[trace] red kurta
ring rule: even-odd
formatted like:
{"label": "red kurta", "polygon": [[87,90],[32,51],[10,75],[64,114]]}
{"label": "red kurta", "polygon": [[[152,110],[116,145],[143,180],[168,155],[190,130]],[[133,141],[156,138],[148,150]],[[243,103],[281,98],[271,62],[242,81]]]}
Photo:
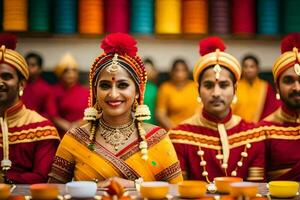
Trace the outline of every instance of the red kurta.
{"label": "red kurta", "polygon": [[[10,168],[5,176],[10,182],[17,183],[28,184],[46,182],[48,177],[48,176],[59,141],[59,137],[57,131],[50,121],[41,116],[36,112],[25,108],[25,107],[20,100],[17,104],[6,110],[4,120],[7,120],[9,135],[9,158],[12,162],[11,170]],[[2,136],[2,132],[0,132],[0,159],[3,160]]]}
{"label": "red kurta", "polygon": [[58,116],[69,121],[74,121],[82,119],[84,114],[84,110],[88,107],[88,103],[89,91],[87,88],[77,84],[68,89],[66,89],[60,84],[56,84],[53,88],[53,92],[55,96],[55,100],[56,108],[52,108],[54,110],[52,114],[54,116]]}
{"label": "red kurta", "polygon": [[51,98],[52,92],[51,87],[45,80],[40,77],[36,81],[32,82],[27,82],[26,86],[24,90],[24,93],[22,97],[22,100],[26,107],[32,110],[34,110],[43,116],[47,118],[49,117],[51,107],[51,103],[53,103],[53,99]]}
{"label": "red kurta", "polygon": [[[54,99],[54,105],[56,106],[52,106],[51,113],[51,117],[59,117],[64,119],[70,122],[74,122],[82,119],[84,115],[84,110],[88,107],[88,103],[89,91],[86,87],[84,87],[79,84],[77,84],[68,89],[64,88],[61,84],[57,84],[53,87]],[[59,130],[61,136],[63,136],[66,132]]]}
{"label": "red kurta", "polygon": [[300,153],[299,149],[300,143],[300,137],[299,133],[300,129],[300,118],[298,114],[290,110],[283,105],[283,106],[270,115],[261,122],[260,125],[266,132],[267,138],[266,147],[267,159],[266,157],[267,169],[267,176],[269,180],[293,180],[300,181]]}
{"label": "red kurta", "polygon": [[[249,123],[244,122],[241,118],[230,113],[224,120],[218,121],[203,110],[201,114],[197,114],[182,123],[176,128],[170,131],[170,137],[175,147],[178,157],[180,161],[182,170],[186,172],[188,179],[193,179],[211,181],[216,177],[225,176],[231,176],[232,171],[236,171],[236,175],[245,179],[256,181],[260,181],[264,180],[264,170],[265,160],[264,143],[265,135],[254,128],[254,125]],[[228,167],[226,170],[221,167],[223,160],[216,157],[219,154],[223,155],[223,151],[217,124],[224,124],[227,134],[230,152],[228,162]],[[204,153],[203,158],[206,163],[205,167],[208,174],[207,178],[203,175],[204,167],[199,165],[202,160],[198,152],[200,148]],[[247,156],[243,157],[241,152],[246,152]],[[242,166],[238,166],[238,161],[242,161]]]}

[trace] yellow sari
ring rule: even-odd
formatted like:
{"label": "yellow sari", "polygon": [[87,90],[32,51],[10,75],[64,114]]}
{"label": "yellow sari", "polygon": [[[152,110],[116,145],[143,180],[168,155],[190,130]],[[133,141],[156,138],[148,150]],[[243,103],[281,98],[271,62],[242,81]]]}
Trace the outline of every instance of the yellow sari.
{"label": "yellow sari", "polygon": [[139,141],[134,141],[118,153],[116,154],[109,151],[100,144],[96,142],[94,151],[92,151],[86,147],[90,144],[89,135],[89,127],[88,125],[71,130],[65,135],[60,144],[55,157],[51,173],[49,174],[51,181],[55,180],[55,182],[65,183],[72,180],[92,180],[96,179],[100,181],[112,177],[120,177],[130,180],[134,180],[141,177],[146,181],[167,181],[171,183],[176,183],[182,180],[182,175],[179,163],[173,146],[168,136],[164,130],[159,127],[144,123],[143,126],[147,133],[146,137],[148,145],[148,155],[149,157],[147,161],[142,160],[140,150],[138,146]]}

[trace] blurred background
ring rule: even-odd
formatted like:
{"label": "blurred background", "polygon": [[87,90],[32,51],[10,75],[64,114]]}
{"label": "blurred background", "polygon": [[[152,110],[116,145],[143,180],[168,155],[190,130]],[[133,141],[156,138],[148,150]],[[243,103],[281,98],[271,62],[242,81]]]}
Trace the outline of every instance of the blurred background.
{"label": "blurred background", "polygon": [[101,40],[106,33],[117,32],[131,33],[138,40],[139,53],[140,57],[150,57],[154,62],[156,68],[159,72],[161,79],[165,79],[174,59],[179,57],[185,59],[190,70],[199,58],[198,49],[198,42],[201,38],[212,35],[222,36],[227,46],[227,51],[235,56],[240,60],[245,54],[253,53],[260,59],[261,74],[265,79],[273,80],[269,73],[275,59],[280,53],[280,40],[283,35],[292,32],[300,32],[300,0],[294,0],[156,0],[1,0],[0,16],[2,32],[12,32],[17,33],[19,40],[17,50],[23,54],[32,51],[38,52],[44,57],[44,73],[49,81],[53,81],[51,73],[60,58],[65,52],[69,52],[76,58],[81,74],[81,82],[87,81],[87,73],[95,57],[102,53],[99,47]]}

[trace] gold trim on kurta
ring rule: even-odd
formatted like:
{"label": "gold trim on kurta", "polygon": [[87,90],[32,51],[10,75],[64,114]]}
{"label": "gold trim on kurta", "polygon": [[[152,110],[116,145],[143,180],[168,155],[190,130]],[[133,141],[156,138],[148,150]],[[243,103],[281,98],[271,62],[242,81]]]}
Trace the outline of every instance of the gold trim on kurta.
{"label": "gold trim on kurta", "polygon": [[[53,126],[46,126],[44,127],[40,127],[24,130],[17,132],[13,132],[13,133],[9,135],[9,144],[16,144],[23,143],[32,142],[50,139],[58,139],[59,141],[59,137],[56,130]],[[2,134],[0,137],[0,146],[2,146]]]}
{"label": "gold trim on kurta", "polygon": [[[202,134],[183,131],[177,130],[171,130],[170,133],[170,137],[173,143],[175,143],[188,144],[216,150],[220,150],[223,148],[220,144],[220,140],[218,137],[208,136]],[[248,143],[259,142],[265,140],[266,138],[265,133],[267,132],[261,127],[259,128],[253,129],[245,131],[229,136],[228,135],[229,144],[229,148],[231,149],[240,146],[242,146]]]}
{"label": "gold trim on kurta", "polygon": [[264,119],[264,121],[270,122],[281,123],[285,122],[296,123],[300,123],[300,117],[294,115],[294,116],[291,115],[287,113],[280,107],[281,108],[279,108],[273,113]]}

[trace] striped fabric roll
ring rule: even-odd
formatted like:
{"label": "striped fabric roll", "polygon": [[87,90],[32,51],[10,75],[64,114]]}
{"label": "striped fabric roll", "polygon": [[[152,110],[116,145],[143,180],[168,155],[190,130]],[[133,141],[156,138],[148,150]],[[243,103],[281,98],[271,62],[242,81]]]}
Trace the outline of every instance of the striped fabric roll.
{"label": "striped fabric roll", "polygon": [[27,31],[28,27],[27,11],[28,9],[28,1],[26,0],[4,0],[3,3],[3,30],[6,31]]}
{"label": "striped fabric roll", "polygon": [[280,25],[279,21],[280,17],[279,6],[279,0],[258,0],[257,3],[257,20],[258,26],[257,26],[259,35],[260,34],[271,35],[275,35],[279,34],[279,25]]}
{"label": "striped fabric roll", "polygon": [[144,1],[138,0],[131,0],[131,6],[130,25],[130,31],[133,33],[145,34],[149,34],[153,33],[154,13],[154,0],[142,0]]}
{"label": "striped fabric roll", "polygon": [[54,3],[54,32],[57,33],[75,33],[77,30],[77,1],[75,0],[55,0]]}
{"label": "striped fabric roll", "polygon": [[163,34],[177,34],[181,33],[181,1],[179,0],[156,0],[155,14],[156,28],[155,26],[156,32],[156,33]]}
{"label": "striped fabric roll", "polygon": [[299,12],[300,5],[300,1],[298,0],[285,0],[287,1],[282,1],[283,5],[282,23],[283,27],[283,32],[287,34],[287,33],[294,32],[300,32],[300,10]]}
{"label": "striped fabric roll", "polygon": [[255,0],[232,0],[232,5],[233,21],[233,25],[232,23],[233,29],[233,33],[236,34],[254,34],[255,32],[255,25],[256,27],[255,20],[256,13],[255,10]]}
{"label": "striped fabric roll", "polygon": [[211,32],[214,34],[230,34],[231,30],[231,23],[230,4],[230,0],[212,0],[214,1],[210,1],[211,7],[210,12],[210,16]]}
{"label": "striped fabric roll", "polygon": [[46,32],[50,30],[50,20],[51,16],[50,9],[50,0],[29,0],[29,30],[32,31],[39,31]]}
{"label": "striped fabric roll", "polygon": [[182,12],[183,10],[182,17],[182,27],[183,33],[202,34],[206,34],[208,31],[208,0],[184,0],[182,3]]}
{"label": "striped fabric roll", "polygon": [[104,1],[102,0],[79,0],[78,21],[78,30],[80,33],[87,34],[100,34],[104,32]]}
{"label": "striped fabric roll", "polygon": [[108,0],[106,1],[105,2],[105,31],[111,33],[115,32],[119,32],[128,33],[129,31],[129,0]]}

